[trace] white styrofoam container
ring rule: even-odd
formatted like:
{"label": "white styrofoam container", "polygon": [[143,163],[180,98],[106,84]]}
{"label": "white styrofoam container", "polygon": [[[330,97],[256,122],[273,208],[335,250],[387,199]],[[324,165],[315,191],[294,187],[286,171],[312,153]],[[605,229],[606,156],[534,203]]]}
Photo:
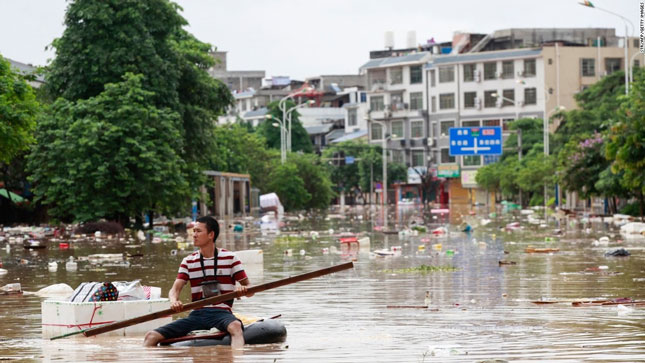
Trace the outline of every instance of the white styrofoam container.
{"label": "white styrofoam container", "polygon": [[[102,325],[136,317],[170,308],[169,298],[150,300],[115,301],[105,302],[74,302],[55,300],[44,300],[41,305],[42,321],[42,332],[43,338],[49,338],[90,328],[98,327]],[[143,335],[148,331],[172,322],[172,315],[161,318],[105,333],[102,335],[123,336]]]}

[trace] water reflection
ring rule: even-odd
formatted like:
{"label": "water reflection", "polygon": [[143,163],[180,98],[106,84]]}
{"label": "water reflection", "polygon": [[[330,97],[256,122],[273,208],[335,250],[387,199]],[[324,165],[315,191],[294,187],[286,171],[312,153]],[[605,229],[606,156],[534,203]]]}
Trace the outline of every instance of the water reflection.
{"label": "water reflection", "polygon": [[[266,317],[281,314],[288,331],[287,341],[282,344],[252,347],[235,354],[227,347],[162,348],[148,349],[141,347],[141,337],[82,337],[51,341],[40,339],[40,298],[33,296],[0,296],[0,359],[87,361],[274,361],[394,362],[445,361],[475,361],[487,359],[561,361],[639,361],[645,359],[645,308],[620,309],[615,306],[573,307],[569,304],[535,305],[530,301],[544,299],[573,300],[581,298],[629,298],[645,300],[645,242],[637,240],[619,242],[615,235],[608,246],[594,246],[592,241],[600,236],[576,232],[565,235],[554,242],[544,242],[550,231],[529,227],[522,231],[506,232],[498,229],[509,221],[497,221],[468,234],[459,232],[456,224],[442,237],[372,233],[382,220],[379,208],[357,208],[327,219],[323,216],[287,219],[280,236],[300,236],[286,242],[278,242],[275,235],[262,235],[259,227],[247,223],[242,233],[227,230],[222,236],[222,246],[232,250],[263,249],[264,267],[247,266],[255,285],[355,259],[355,269],[273,290],[236,302],[236,308],[241,314]],[[129,280],[140,278],[147,285],[160,286],[166,296],[178,264],[193,249],[190,245],[173,242],[132,244],[117,241],[108,243],[80,242],[65,250],[54,248],[30,252],[12,245],[9,252],[2,248],[0,255],[9,274],[0,277],[0,286],[18,280],[26,291],[33,291],[63,281],[73,287],[84,281]],[[402,227],[419,218],[430,228],[448,225],[447,217],[408,208],[391,215],[390,221]],[[127,253],[129,265],[92,264],[80,259],[77,271],[67,271],[63,264],[71,255],[76,259],[96,253]],[[370,250],[338,242],[339,233],[350,231],[370,239]],[[423,265],[452,266],[457,270],[422,274],[401,270]],[[400,245],[400,256],[371,259],[369,251],[388,249]],[[552,254],[530,254],[523,251],[530,245],[538,247],[558,246],[560,252]],[[633,253],[627,258],[605,257],[605,251],[614,247],[622,247]],[[423,305],[428,291],[431,309],[386,309],[387,305]],[[58,271],[48,272],[48,262],[59,261]],[[517,265],[499,265],[500,260],[516,261]],[[316,239],[310,237],[309,230],[320,232]],[[602,234],[611,235],[615,230],[600,230]],[[603,265],[608,267],[602,270],[586,270]],[[183,301],[190,299],[184,290]],[[285,256],[287,248],[294,253]]]}

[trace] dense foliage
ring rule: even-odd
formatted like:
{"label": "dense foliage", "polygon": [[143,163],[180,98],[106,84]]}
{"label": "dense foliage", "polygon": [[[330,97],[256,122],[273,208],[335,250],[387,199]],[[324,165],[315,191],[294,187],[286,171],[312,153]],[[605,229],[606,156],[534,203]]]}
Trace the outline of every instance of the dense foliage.
{"label": "dense foliage", "polygon": [[610,212],[617,213],[617,198],[627,198],[636,197],[641,205],[641,214],[643,207],[643,144],[644,136],[642,131],[643,110],[642,91],[645,80],[645,73],[641,67],[634,70],[634,79],[629,96],[624,96],[624,73],[621,71],[613,73],[576,95],[576,99],[581,109],[563,113],[563,123],[554,136],[554,151],[558,157],[558,179],[567,190],[578,192],[583,197],[606,197],[609,201]]}
{"label": "dense foliage", "polygon": [[33,91],[24,78],[14,70],[12,70],[9,62],[0,56],[0,163],[8,164],[15,157],[20,153],[28,149],[30,144],[34,142],[33,132],[36,125],[36,121],[40,108]]}
{"label": "dense foliage", "polygon": [[492,191],[499,191],[503,197],[519,197],[520,190],[523,194],[523,202],[532,205],[542,205],[544,201],[543,197],[544,184],[552,188],[554,171],[553,158],[544,156],[543,135],[543,123],[541,119],[526,118],[514,121],[509,127],[513,130],[521,130],[521,141],[522,157],[520,162],[518,152],[518,133],[511,133],[503,145],[505,150],[500,161],[485,166],[479,169],[476,178],[477,183],[483,188]]}
{"label": "dense foliage", "polygon": [[187,197],[187,182],[181,172],[184,162],[176,151],[180,149],[182,141],[176,126],[180,119],[177,113],[168,108],[158,109],[150,101],[154,93],[142,89],[142,75],[127,74],[122,82],[105,85],[105,91],[94,97],[73,102],[60,97],[52,106],[51,112],[39,122],[36,136],[39,141],[33,150],[29,165],[33,173],[31,179],[38,187],[34,190],[37,198],[47,205],[51,214],[63,220],[88,221],[106,218],[125,224],[130,216],[140,215],[150,209],[171,213],[180,210],[184,205],[182,197]]}
{"label": "dense foliage", "polygon": [[[223,84],[209,76],[206,70],[215,63],[209,52],[213,47],[199,41],[181,28],[188,23],[178,13],[179,7],[167,0],[109,0],[105,1],[77,0],[69,4],[65,20],[66,28],[61,38],[52,41],[57,55],[48,69],[46,89],[50,99],[55,101],[49,114],[39,127],[37,135],[39,146],[33,149],[31,167],[36,195],[50,207],[49,212],[55,217],[80,221],[102,218],[118,218],[121,222],[149,210],[164,212],[180,211],[188,206],[190,197],[199,195],[197,187],[205,182],[202,171],[211,167],[216,150],[214,121],[232,102],[232,96]],[[47,164],[51,151],[68,165]],[[69,148],[53,143],[70,135],[80,139],[68,139]],[[64,190],[71,182],[75,185],[74,197]]]}

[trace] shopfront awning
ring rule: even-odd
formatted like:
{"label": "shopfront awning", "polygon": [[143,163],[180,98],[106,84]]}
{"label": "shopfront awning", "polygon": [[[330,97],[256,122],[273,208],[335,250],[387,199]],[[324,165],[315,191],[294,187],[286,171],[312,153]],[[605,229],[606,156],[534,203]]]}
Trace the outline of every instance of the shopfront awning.
{"label": "shopfront awning", "polygon": [[15,194],[16,193],[11,192],[4,188],[1,188],[0,191],[0,196],[7,198],[9,198],[9,195],[11,195],[11,200],[14,202],[23,202],[24,200],[24,198],[19,195]]}

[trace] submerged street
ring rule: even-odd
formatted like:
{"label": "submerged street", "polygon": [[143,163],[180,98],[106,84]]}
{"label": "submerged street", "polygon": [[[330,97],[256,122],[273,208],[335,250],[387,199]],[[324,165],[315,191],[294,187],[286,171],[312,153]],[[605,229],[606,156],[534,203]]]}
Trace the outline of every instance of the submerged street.
{"label": "submerged street", "polygon": [[[260,293],[236,302],[233,310],[245,316],[268,317],[279,315],[288,332],[286,343],[247,347],[235,353],[228,346],[184,348],[163,347],[151,349],[141,347],[142,337],[74,337],[53,341],[41,339],[41,298],[28,293],[56,283],[66,283],[74,288],[83,281],[126,281],[141,279],[143,284],[162,287],[162,297],[167,297],[181,259],[194,249],[190,243],[114,240],[72,242],[71,249],[61,249],[53,242],[46,249],[29,251],[15,243],[1,250],[0,257],[9,273],[0,277],[0,285],[19,281],[25,294],[0,296],[0,319],[4,333],[0,346],[0,359],[99,361],[208,361],[212,360],[301,362],[306,361],[363,362],[384,361],[418,362],[427,361],[483,361],[496,359],[511,361],[636,361],[644,359],[645,308],[627,303],[574,307],[571,302],[628,298],[634,301],[645,301],[645,239],[624,239],[612,223],[567,224],[556,237],[553,225],[544,229],[508,214],[483,226],[475,226],[471,233],[461,232],[460,221],[440,215],[424,214],[415,206],[390,211],[390,223],[399,225],[401,231],[413,221],[429,228],[427,233],[384,234],[373,230],[383,224],[379,209],[355,207],[343,213],[302,217],[287,215],[280,234],[262,234],[256,219],[247,218],[243,232],[223,231],[217,245],[232,250],[263,249],[264,263],[245,266],[253,285],[259,284],[354,260],[354,269]],[[100,253],[131,255],[123,261],[93,264],[80,258],[77,271],[66,271],[64,260]],[[341,233],[370,238],[371,244],[349,249],[339,243]],[[604,255],[621,247],[632,253],[629,257],[616,257]],[[501,228],[516,220],[524,228],[511,231]],[[529,246],[534,249],[552,248],[556,253],[527,253]],[[449,232],[439,237],[429,232],[443,225]],[[48,262],[59,261],[58,271],[48,272]],[[394,251],[392,256],[381,257],[376,252]],[[468,216],[474,226],[482,217]],[[181,300],[188,301],[187,290]]]}

